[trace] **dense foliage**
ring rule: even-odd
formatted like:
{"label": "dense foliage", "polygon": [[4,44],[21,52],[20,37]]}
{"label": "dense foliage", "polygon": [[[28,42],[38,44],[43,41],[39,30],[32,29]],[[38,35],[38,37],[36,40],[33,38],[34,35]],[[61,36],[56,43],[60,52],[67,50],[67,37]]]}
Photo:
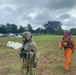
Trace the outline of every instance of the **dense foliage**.
{"label": "dense foliage", "polygon": [[[62,35],[63,34],[63,30],[61,26],[62,26],[62,23],[59,21],[48,21],[48,22],[43,24],[43,28],[38,28],[34,30],[35,29],[33,29],[31,24],[29,24],[25,27],[21,26],[19,28],[17,27],[18,25],[7,23],[6,25],[2,24],[0,24],[0,33],[5,34],[11,33],[16,34],[22,33],[22,32],[26,31],[30,31],[31,33],[42,34],[56,34],[54,35],[58,34],[56,35]],[[71,28],[70,30],[70,34],[75,35],[76,35],[76,28]]]}

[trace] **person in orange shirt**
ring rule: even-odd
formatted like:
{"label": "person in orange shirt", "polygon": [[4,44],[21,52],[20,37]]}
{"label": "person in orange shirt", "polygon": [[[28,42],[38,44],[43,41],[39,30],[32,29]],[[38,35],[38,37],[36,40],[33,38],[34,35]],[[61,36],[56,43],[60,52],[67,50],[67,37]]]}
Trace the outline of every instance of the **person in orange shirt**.
{"label": "person in orange shirt", "polygon": [[68,34],[70,34],[69,30],[64,30],[64,35],[62,39],[59,43],[59,47],[61,50],[63,46],[64,50],[65,60],[65,73],[68,73],[69,66],[71,62],[70,61],[70,57],[72,53],[72,52],[76,52],[76,45],[74,40],[75,39]]}

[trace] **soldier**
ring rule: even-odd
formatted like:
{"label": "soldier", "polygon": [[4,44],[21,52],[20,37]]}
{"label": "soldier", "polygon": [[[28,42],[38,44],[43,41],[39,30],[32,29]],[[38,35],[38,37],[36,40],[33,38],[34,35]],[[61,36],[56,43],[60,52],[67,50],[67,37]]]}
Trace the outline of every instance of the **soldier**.
{"label": "soldier", "polygon": [[22,74],[25,75],[29,75],[27,74],[34,75],[35,75],[35,70],[37,66],[38,56],[38,49],[35,42],[32,40],[32,34],[29,32],[24,32],[22,36],[22,40],[23,42],[22,47],[19,53],[21,58],[23,59],[22,62],[23,60],[22,67]]}

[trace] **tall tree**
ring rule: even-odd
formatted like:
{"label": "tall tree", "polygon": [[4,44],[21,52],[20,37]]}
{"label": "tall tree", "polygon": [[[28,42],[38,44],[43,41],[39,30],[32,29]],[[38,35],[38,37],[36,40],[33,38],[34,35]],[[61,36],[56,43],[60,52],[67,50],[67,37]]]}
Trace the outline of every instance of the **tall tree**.
{"label": "tall tree", "polygon": [[33,30],[31,25],[29,23],[27,26],[28,31],[30,31],[31,33],[35,30]]}
{"label": "tall tree", "polygon": [[15,24],[11,24],[11,32],[13,33],[17,33],[17,26]]}
{"label": "tall tree", "polygon": [[8,23],[6,25],[6,31],[7,33],[11,33],[11,25],[12,24]]}
{"label": "tall tree", "polygon": [[19,33],[21,33],[25,31],[25,28],[21,26],[20,27],[18,30]]}
{"label": "tall tree", "polygon": [[76,35],[76,28],[71,28],[70,31],[71,36],[72,35]]}
{"label": "tall tree", "polygon": [[0,26],[0,33],[6,33],[6,26],[2,24]]}
{"label": "tall tree", "polygon": [[35,31],[35,33],[41,34],[45,33],[45,30],[41,28],[37,28]]}
{"label": "tall tree", "polygon": [[53,34],[59,35],[63,35],[64,31],[63,29],[59,29],[58,31]]}
{"label": "tall tree", "polygon": [[43,25],[43,26],[46,30],[48,33],[54,33],[60,29],[61,29],[61,27],[62,23],[58,21],[48,21],[48,22]]}
{"label": "tall tree", "polygon": [[37,28],[35,31],[36,33],[40,33],[41,32],[41,28]]}

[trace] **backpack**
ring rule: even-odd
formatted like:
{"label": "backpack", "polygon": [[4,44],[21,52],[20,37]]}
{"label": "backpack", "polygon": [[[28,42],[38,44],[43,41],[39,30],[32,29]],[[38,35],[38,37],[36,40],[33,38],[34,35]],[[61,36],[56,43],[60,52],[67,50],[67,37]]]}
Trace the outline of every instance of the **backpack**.
{"label": "backpack", "polygon": [[66,37],[64,36],[62,40],[62,48],[63,46],[66,50],[66,48],[70,48],[73,49],[73,43],[70,41],[71,37],[70,36]]}

